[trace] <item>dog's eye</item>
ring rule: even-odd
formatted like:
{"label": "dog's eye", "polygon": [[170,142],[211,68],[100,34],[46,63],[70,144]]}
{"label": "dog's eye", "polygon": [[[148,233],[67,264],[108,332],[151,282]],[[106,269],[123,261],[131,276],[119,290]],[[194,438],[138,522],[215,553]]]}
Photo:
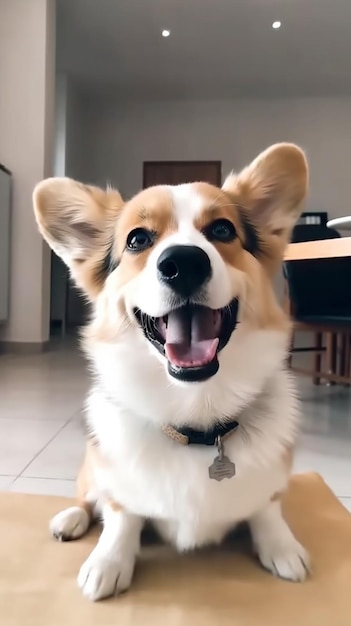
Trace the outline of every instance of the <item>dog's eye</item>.
{"label": "dog's eye", "polygon": [[206,237],[209,241],[219,241],[225,243],[230,242],[234,240],[236,236],[236,231],[234,226],[230,220],[224,219],[217,219],[210,224],[205,228],[204,233]]}
{"label": "dog's eye", "polygon": [[154,241],[154,233],[142,228],[137,228],[130,232],[127,238],[127,249],[134,252],[137,252],[145,250],[153,245]]}

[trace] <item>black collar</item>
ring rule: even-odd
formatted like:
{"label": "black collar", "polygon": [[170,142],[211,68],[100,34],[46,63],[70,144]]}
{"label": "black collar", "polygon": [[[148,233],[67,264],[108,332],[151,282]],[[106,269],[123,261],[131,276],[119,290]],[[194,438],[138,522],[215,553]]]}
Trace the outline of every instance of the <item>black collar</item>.
{"label": "black collar", "polygon": [[237,421],[233,421],[225,424],[224,425],[218,424],[208,431],[201,431],[186,427],[180,428],[175,428],[173,427],[176,432],[183,436],[187,438],[187,444],[190,445],[194,444],[199,445],[214,446],[217,442],[219,437],[224,437],[233,431],[237,429],[239,425]]}

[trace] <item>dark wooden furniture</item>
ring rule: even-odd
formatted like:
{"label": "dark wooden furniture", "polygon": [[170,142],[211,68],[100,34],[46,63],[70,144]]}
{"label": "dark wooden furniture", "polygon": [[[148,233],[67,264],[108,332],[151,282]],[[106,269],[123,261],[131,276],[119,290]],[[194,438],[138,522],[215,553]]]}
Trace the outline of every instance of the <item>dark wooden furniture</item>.
{"label": "dark wooden furniture", "polygon": [[160,185],[164,184],[171,185],[175,185],[185,183],[202,181],[210,183],[216,186],[221,186],[221,161],[148,161],[143,163],[143,189],[155,185]]}
{"label": "dark wooden furniture", "polygon": [[[306,258],[299,256],[293,260],[288,254],[284,266],[287,290],[285,301],[286,308],[294,321],[294,331],[307,331],[313,334],[313,346],[306,348],[296,348],[293,341],[290,362],[292,369],[301,374],[312,376],[316,385],[323,379],[336,383],[350,383],[351,290],[346,288],[351,272],[351,258],[334,257],[332,253],[330,258]],[[338,242],[342,241],[338,232],[323,225],[298,225],[293,231],[293,242],[290,247],[309,246],[317,244],[323,253],[325,243]],[[293,355],[298,352],[313,352],[313,368],[309,370],[293,367]]]}

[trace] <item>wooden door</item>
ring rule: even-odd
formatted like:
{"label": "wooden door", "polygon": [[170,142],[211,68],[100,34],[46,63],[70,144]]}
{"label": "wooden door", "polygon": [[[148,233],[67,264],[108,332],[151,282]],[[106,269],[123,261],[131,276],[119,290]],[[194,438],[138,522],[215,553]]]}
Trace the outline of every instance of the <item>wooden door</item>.
{"label": "wooden door", "polygon": [[143,163],[143,187],[146,188],[154,185],[165,184],[175,185],[184,183],[201,181],[210,183],[216,186],[221,186],[221,161],[167,161],[159,162],[151,161]]}

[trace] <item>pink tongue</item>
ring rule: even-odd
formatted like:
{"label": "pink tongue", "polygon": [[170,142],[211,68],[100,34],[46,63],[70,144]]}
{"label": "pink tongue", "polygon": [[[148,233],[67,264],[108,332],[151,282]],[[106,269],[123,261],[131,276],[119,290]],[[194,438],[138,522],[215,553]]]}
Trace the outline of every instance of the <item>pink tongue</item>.
{"label": "pink tongue", "polygon": [[166,342],[165,347],[166,356],[172,364],[181,367],[199,367],[210,363],[215,357],[219,341],[218,337],[220,330],[221,317],[219,312],[203,307],[184,307],[172,312],[168,315],[167,326],[164,330],[165,338]]}

